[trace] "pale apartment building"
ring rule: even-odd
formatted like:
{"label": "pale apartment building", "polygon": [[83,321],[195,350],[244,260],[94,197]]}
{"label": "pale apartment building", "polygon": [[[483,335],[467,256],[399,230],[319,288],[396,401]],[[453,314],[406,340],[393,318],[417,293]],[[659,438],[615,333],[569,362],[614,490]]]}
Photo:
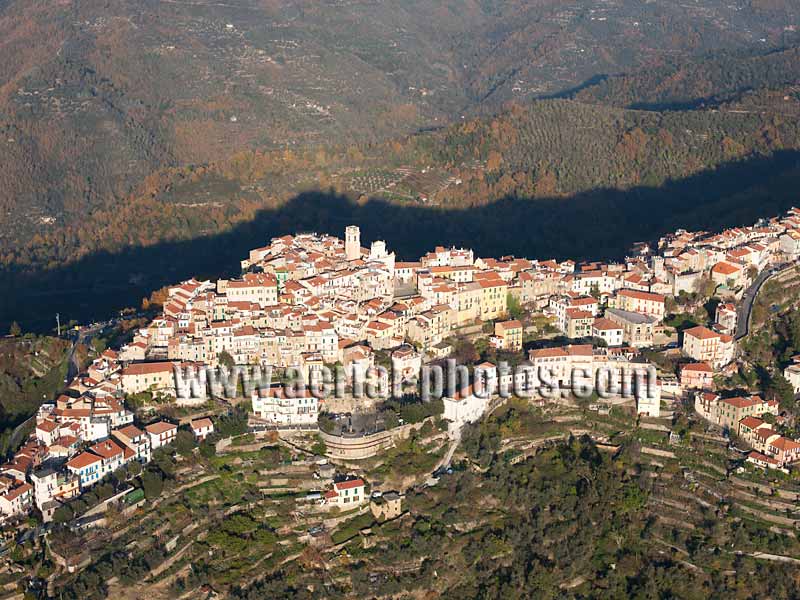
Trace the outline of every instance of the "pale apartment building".
{"label": "pale apartment building", "polygon": [[313,426],[317,424],[319,408],[317,398],[311,394],[310,390],[306,389],[293,394],[291,389],[284,388],[284,386],[272,386],[272,387],[254,390],[251,397],[252,407],[255,416],[273,425],[279,426]]}
{"label": "pale apartment building", "polygon": [[131,363],[121,371],[121,383],[123,392],[127,394],[134,394],[146,391],[162,392],[175,396],[175,386],[174,369],[176,365],[172,362],[165,361],[157,362]]}
{"label": "pale apartment building", "polygon": [[633,347],[638,348],[652,346],[653,342],[656,318],[640,313],[611,308],[605,310],[605,317],[623,329],[623,341]]}
{"label": "pale apartment building", "polygon": [[703,326],[697,326],[684,331],[683,352],[688,356],[700,362],[706,362],[716,369],[728,364],[733,358],[734,345],[733,338],[729,335],[716,332]]}

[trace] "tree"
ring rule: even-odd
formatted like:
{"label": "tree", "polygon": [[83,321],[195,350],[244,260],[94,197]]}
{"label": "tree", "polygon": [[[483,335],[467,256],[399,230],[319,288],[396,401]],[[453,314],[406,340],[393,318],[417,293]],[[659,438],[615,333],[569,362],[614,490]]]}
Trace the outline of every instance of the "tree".
{"label": "tree", "polygon": [[790,411],[794,411],[797,405],[794,390],[790,382],[781,374],[778,373],[771,377],[767,384],[766,394],[768,398],[775,399],[779,401],[781,409]]}
{"label": "tree", "polygon": [[193,434],[189,431],[185,429],[179,429],[176,435],[175,442],[176,452],[182,456],[187,456],[191,455],[195,447],[195,440]]}
{"label": "tree", "polygon": [[523,318],[526,314],[518,298],[511,294],[507,294],[507,311],[510,318],[519,320]]}
{"label": "tree", "polygon": [[142,474],[141,478],[142,488],[148,500],[152,500],[158,497],[161,493],[163,489],[163,479],[160,473],[149,469]]}
{"label": "tree", "polygon": [[128,477],[128,472],[125,466],[123,466],[118,468],[113,472],[111,477],[115,487],[119,488],[118,487],[126,481]]}
{"label": "tree", "polygon": [[453,356],[459,364],[466,365],[472,364],[476,362],[480,359],[480,356],[472,342],[468,339],[464,337],[458,337],[454,344]]}
{"label": "tree", "polygon": [[73,518],[74,514],[72,509],[69,504],[65,504],[58,507],[55,511],[53,515],[53,520],[56,524],[60,524],[65,523]]}
{"label": "tree", "polygon": [[501,154],[495,150],[491,150],[489,154],[487,160],[486,166],[487,170],[491,172],[498,171],[502,163],[503,159]]}
{"label": "tree", "polygon": [[713,296],[716,291],[717,285],[711,278],[710,276],[706,276],[701,278],[696,281],[695,288],[695,292],[703,298],[709,298]]}
{"label": "tree", "polygon": [[222,350],[218,356],[218,360],[220,364],[230,369],[231,369],[235,366],[235,362],[232,356],[226,350]]}
{"label": "tree", "polygon": [[212,457],[216,454],[216,445],[214,441],[210,438],[204,440],[199,447],[199,452],[202,457],[208,459]]}
{"label": "tree", "polygon": [[315,441],[310,450],[316,455],[323,456],[327,453],[327,447],[325,443],[320,436],[316,436]]}
{"label": "tree", "polygon": [[215,433],[221,438],[230,437],[248,432],[248,415],[246,410],[240,406],[236,406],[230,413],[222,415],[218,418],[215,424]]}
{"label": "tree", "polygon": [[128,463],[127,468],[130,477],[137,477],[141,474],[142,470],[142,466],[140,462],[135,460]]}
{"label": "tree", "polygon": [[10,326],[9,331],[10,335],[14,337],[17,337],[21,335],[22,331],[20,325],[15,321],[13,321]]}
{"label": "tree", "polygon": [[107,344],[105,339],[99,338],[93,338],[91,342],[93,348],[96,353],[100,354],[107,348]]}

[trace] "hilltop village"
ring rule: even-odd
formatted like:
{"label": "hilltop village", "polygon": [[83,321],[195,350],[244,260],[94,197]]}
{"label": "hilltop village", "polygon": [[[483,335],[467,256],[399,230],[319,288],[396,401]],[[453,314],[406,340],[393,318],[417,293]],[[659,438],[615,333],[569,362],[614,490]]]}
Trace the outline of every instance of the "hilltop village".
{"label": "hilltop village", "polygon": [[[348,375],[377,373],[376,365],[387,364],[410,383],[417,379],[423,366],[453,356],[473,363],[475,376],[495,382],[488,395],[476,393],[470,384],[441,400],[451,439],[457,440],[460,426],[478,419],[496,404],[501,377],[496,362],[475,359],[463,346],[478,347],[535,374],[545,370],[568,388],[575,368],[592,375],[613,365],[623,372],[650,366],[659,373],[654,386],[618,401],[643,417],[658,417],[682,398],[689,398],[703,419],[749,442],[748,461],[764,468],[785,470],[800,459],[800,442],[777,434],[774,425],[784,419],[777,401],[754,396],[727,397],[716,390],[716,379],[737,372],[738,341],[747,334],[755,294],[767,278],[794,268],[800,255],[800,211],[791,210],[787,215],[715,234],[679,230],[660,239],[655,247],[640,243],[624,263],[611,263],[477,257],[471,249],[437,247],[414,262],[400,262],[382,240],[363,247],[359,227],[347,226],[342,239],[326,234],[306,233],[275,238],[242,260],[240,278],[211,281],[190,280],[166,289],[160,313],[117,350],[104,350],[54,401],[40,406],[33,433],[0,472],[0,512],[10,522],[36,508],[48,522],[62,504],[87,491],[127,464],[147,464],[156,449],[176,443],[179,423],[135,417],[129,403],[170,402],[190,412],[208,402],[207,396],[182,397],[176,392],[176,367],[269,366],[281,374],[293,370],[309,381],[323,365],[340,365]],[[244,398],[251,429],[316,431],[328,401],[307,393],[291,397],[276,384]],[[713,296],[723,299],[715,306],[713,326],[698,325],[678,331],[664,320],[684,305]],[[365,501],[364,481],[352,477],[336,482],[319,500],[331,504]],[[182,422],[198,444],[214,435],[214,419],[199,415]],[[681,356],[680,370],[673,374],[647,358],[653,349]],[[788,367],[785,377],[800,392],[800,366]]]}

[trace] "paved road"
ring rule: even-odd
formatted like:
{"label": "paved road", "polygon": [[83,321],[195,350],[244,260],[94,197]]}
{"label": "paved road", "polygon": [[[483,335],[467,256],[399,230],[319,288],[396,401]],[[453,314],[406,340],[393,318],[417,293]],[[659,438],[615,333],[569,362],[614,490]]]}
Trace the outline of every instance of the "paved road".
{"label": "paved road", "polygon": [[80,331],[73,341],[68,358],[68,369],[66,375],[66,383],[71,382],[79,374],[80,370],[75,351],[78,345],[82,343],[87,345],[91,343],[92,338],[103,329],[103,325],[96,325],[91,327],[85,328]]}
{"label": "paved road", "polygon": [[71,382],[77,376],[79,372],[79,367],[75,353],[78,343],[76,340],[71,347],[68,359],[68,369],[66,375],[65,382],[67,383]]}
{"label": "paved road", "polygon": [[737,308],[737,327],[734,339],[738,340],[746,336],[749,332],[749,321],[754,301],[764,282],[774,275],[796,266],[794,263],[779,265],[770,269],[762,271],[745,292]]}

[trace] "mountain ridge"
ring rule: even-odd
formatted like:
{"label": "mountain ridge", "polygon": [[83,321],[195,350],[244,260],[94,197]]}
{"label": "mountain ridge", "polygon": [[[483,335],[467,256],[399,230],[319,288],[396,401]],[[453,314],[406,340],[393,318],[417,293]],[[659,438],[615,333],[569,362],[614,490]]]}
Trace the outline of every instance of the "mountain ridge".
{"label": "mountain ridge", "polygon": [[0,233],[0,246],[10,247],[57,224],[80,222],[86,215],[127,201],[147,178],[161,170],[210,163],[238,151],[376,142],[479,114],[492,114],[509,101],[523,102],[569,89],[599,74],[614,74],[659,63],[665,55],[700,56],[716,50],[785,45],[788,24],[800,24],[800,9],[790,2],[747,3],[734,7],[720,0],[703,0],[690,6],[622,1],[615,4],[586,0],[565,4],[554,0],[438,2],[424,0],[402,3],[367,0],[337,2],[233,0],[229,2],[122,0],[9,0],[0,5]]}

